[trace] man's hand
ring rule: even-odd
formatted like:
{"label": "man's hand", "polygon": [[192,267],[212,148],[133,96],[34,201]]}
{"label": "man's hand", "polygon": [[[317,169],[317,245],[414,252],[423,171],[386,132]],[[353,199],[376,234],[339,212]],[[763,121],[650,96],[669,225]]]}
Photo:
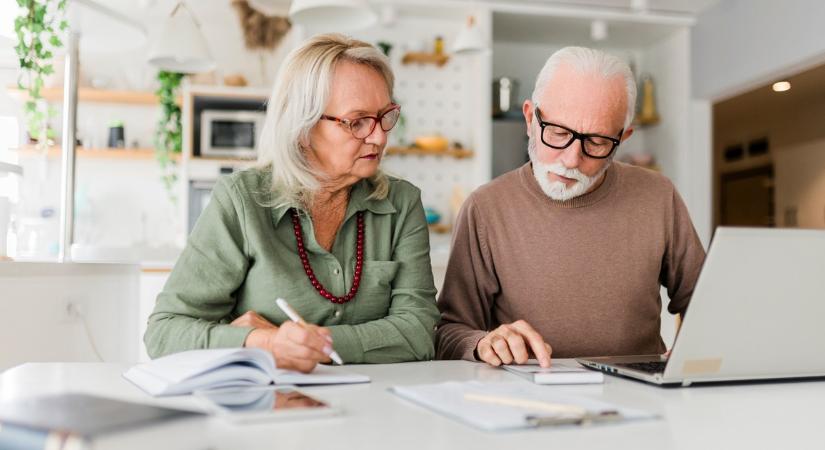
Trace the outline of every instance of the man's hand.
{"label": "man's hand", "polygon": [[479,341],[476,350],[477,356],[483,361],[494,366],[498,366],[502,364],[523,364],[527,362],[531,354],[537,359],[542,367],[549,367],[551,363],[552,348],[543,339],[526,321],[521,320],[508,324],[504,324],[489,333]]}

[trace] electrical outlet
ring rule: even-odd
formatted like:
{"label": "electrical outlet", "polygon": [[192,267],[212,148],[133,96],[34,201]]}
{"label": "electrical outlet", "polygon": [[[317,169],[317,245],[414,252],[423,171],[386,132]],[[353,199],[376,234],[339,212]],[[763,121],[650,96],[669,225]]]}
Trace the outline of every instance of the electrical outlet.
{"label": "electrical outlet", "polygon": [[72,299],[64,299],[62,310],[61,322],[73,322],[77,321],[81,319],[83,313],[82,306],[79,301]]}

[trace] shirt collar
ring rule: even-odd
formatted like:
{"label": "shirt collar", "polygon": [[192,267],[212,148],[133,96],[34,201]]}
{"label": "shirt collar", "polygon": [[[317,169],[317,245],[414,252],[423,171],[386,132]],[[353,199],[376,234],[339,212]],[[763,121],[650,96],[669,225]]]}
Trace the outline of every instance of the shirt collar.
{"label": "shirt collar", "polygon": [[[391,214],[397,212],[396,209],[388,198],[378,199],[372,199],[368,198],[372,192],[372,186],[368,180],[361,180],[354,185],[351,192],[346,214],[344,220],[346,221],[358,212],[367,210],[375,214]],[[277,226],[290,209],[294,207],[300,211],[305,211],[305,207],[294,205],[280,205],[272,208],[272,217],[275,225]]]}

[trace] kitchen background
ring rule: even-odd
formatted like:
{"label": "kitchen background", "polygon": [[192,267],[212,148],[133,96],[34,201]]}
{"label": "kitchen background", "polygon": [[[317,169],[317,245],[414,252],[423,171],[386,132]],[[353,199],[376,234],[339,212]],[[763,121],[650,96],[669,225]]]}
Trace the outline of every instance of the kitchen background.
{"label": "kitchen background", "polygon": [[[825,227],[825,161],[808,157],[822,152],[822,69],[814,70],[825,58],[825,41],[810,34],[811,11],[822,11],[823,5],[813,0],[788,2],[785,9],[770,1],[708,0],[451,1],[385,0],[368,2],[377,18],[373,25],[347,32],[382,47],[389,55],[397,76],[395,98],[403,107],[404,120],[391,135],[384,168],[420,186],[432,225],[432,256],[436,285],[440,287],[449,252],[450,228],[461,202],[473,189],[528,160],[521,102],[531,93],[535,77],[550,54],[567,44],[603,48],[628,60],[637,75],[639,84],[638,122],[633,137],[621,147],[617,158],[657,170],[672,179],[685,199],[704,244],[709,242],[713,225],[768,219],[767,225]],[[225,149],[227,142],[244,148],[259,120],[274,77],[287,51],[316,32],[343,31],[351,24],[341,20],[323,27],[285,26],[290,0],[203,0],[186,2],[182,8],[173,0],[70,0],[66,19],[79,34],[79,85],[73,261],[126,261],[140,264],[138,323],[140,335],[151,308],[217,176],[253,165],[248,153]],[[65,45],[54,53],[55,73],[45,79],[44,98],[57,112],[50,122],[54,140],[39,148],[28,140],[21,108],[27,94],[15,87],[19,73],[11,44],[0,44],[0,147],[0,173],[0,222],[1,252],[18,261],[55,260],[60,236],[61,150]],[[157,67],[146,62],[172,12],[176,18],[197,23],[216,68],[184,79],[175,94],[182,111],[182,152],[172,156],[173,169],[158,163],[155,146],[159,118]],[[782,108],[767,106],[776,96],[768,87],[781,78],[795,82]],[[275,43],[267,48],[249,48],[245,39],[267,28]],[[145,34],[102,13],[92,5],[101,4],[139,24]],[[8,1],[0,10],[5,26],[18,10]],[[778,111],[787,127],[777,130],[778,119],[756,114],[763,110]],[[673,339],[672,319],[663,315],[663,337]],[[475,36],[467,52],[453,52],[460,38],[464,40]],[[776,18],[796,25],[777,28]],[[742,161],[736,161],[736,146],[742,147]],[[783,131],[791,126],[811,132]],[[776,154],[778,147],[794,150]]]}

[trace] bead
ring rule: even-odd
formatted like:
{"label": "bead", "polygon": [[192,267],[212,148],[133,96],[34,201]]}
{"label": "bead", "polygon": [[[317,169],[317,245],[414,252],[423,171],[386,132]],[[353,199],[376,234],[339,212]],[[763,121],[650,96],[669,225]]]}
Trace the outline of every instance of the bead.
{"label": "bead", "polygon": [[363,265],[364,220],[363,217],[363,212],[358,212],[357,217],[356,254],[356,264],[355,273],[353,277],[353,283],[349,291],[345,296],[337,297],[325,289],[315,276],[307,255],[303,240],[301,223],[297,212],[293,207],[290,211],[293,223],[294,234],[296,239],[297,252],[308,279],[315,290],[323,297],[333,303],[338,304],[343,304],[355,298],[360,282]]}

